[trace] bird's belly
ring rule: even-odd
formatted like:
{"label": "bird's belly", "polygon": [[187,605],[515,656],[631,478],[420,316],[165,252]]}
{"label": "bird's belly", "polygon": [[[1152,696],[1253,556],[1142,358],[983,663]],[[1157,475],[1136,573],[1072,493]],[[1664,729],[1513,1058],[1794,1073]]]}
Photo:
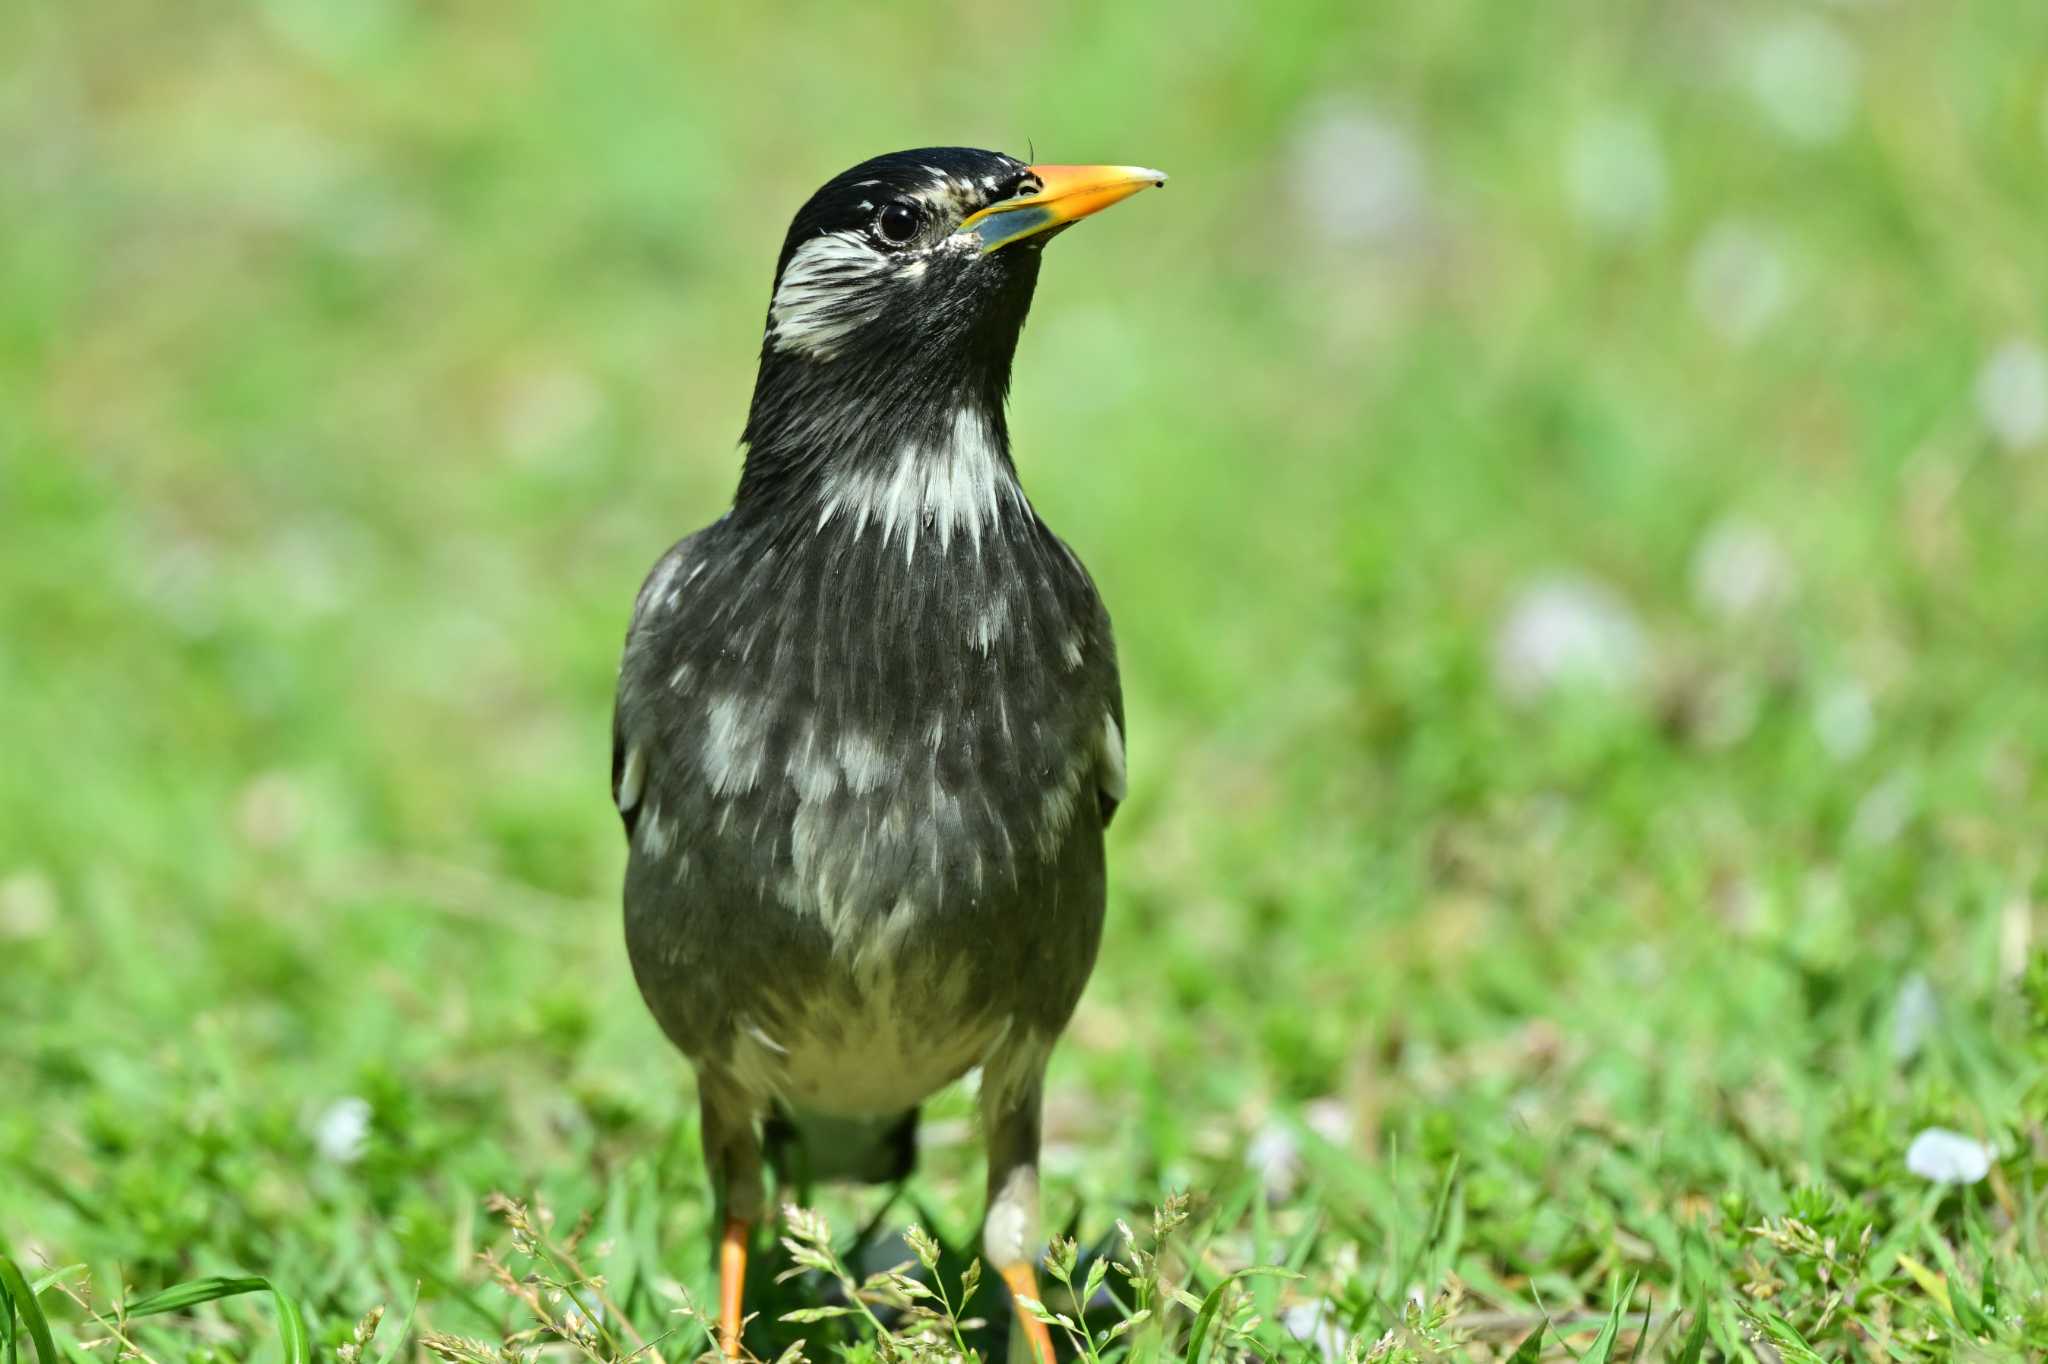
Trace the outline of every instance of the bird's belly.
{"label": "bird's belly", "polygon": [[727,1069],[744,1088],[797,1109],[840,1117],[889,1117],[913,1107],[984,1060],[1010,1029],[1012,1020],[985,1000],[977,1000],[964,972],[896,971],[885,969],[844,975],[825,988],[774,1001],[735,1030]]}

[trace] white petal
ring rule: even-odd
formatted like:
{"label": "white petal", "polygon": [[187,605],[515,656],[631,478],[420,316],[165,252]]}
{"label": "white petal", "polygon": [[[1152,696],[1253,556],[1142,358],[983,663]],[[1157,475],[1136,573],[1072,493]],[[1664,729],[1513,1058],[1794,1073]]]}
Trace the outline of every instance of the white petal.
{"label": "white petal", "polygon": [[2006,340],[1981,367],[1975,387],[1975,399],[1980,418],[2005,450],[2020,452],[2040,445],[2048,435],[2048,350],[2029,338],[2017,337]]}
{"label": "white petal", "polygon": [[1817,16],[1799,15],[1778,21],[1761,34],[1751,54],[1747,73],[1751,96],[1784,136],[1799,143],[1817,145],[1835,141],[1847,131],[1857,111],[1858,61],[1856,49],[1835,26]]}
{"label": "white petal", "polygon": [[1792,596],[1796,576],[1790,559],[1770,530],[1760,524],[1733,516],[1715,524],[1703,537],[1693,556],[1692,575],[1694,599],[1705,609],[1729,621],[1754,616]]}
{"label": "white petal", "polygon": [[331,1104],[316,1118],[314,1136],[316,1150],[327,1160],[344,1165],[351,1164],[360,1159],[366,1146],[372,1112],[371,1104],[358,1096],[344,1096]]}
{"label": "white petal", "polygon": [[1942,1128],[1927,1128],[1914,1138],[1905,1156],[1908,1171],[1935,1183],[1947,1185],[1977,1183],[1987,1176],[1995,1154],[1988,1146],[1967,1136]]}
{"label": "white petal", "polygon": [[1565,182],[1576,218],[1597,235],[1615,238],[1639,236],[1654,228],[1663,216],[1667,195],[1668,174],[1663,150],[1652,125],[1640,116],[1619,112],[1605,114],[1580,125],[1566,144]]}
{"label": "white petal", "polygon": [[1837,761],[1849,761],[1865,751],[1874,737],[1875,712],[1870,692],[1859,682],[1850,678],[1831,687],[1817,700],[1813,720],[1814,728],[1822,744]]}
{"label": "white petal", "polygon": [[1918,1053],[1939,1022],[1939,1005],[1934,991],[1925,974],[1915,971],[1903,981],[1894,1002],[1892,1022],[1892,1052],[1895,1060],[1902,1062],[1909,1060]]}
{"label": "white petal", "polygon": [[1337,99],[1318,101],[1302,117],[1291,137],[1289,181],[1295,216],[1305,230],[1329,246],[1379,248],[1401,246],[1421,236],[1431,217],[1429,175],[1425,152],[1407,124],[1378,110]]}
{"label": "white petal", "polygon": [[1781,314],[1791,291],[1791,271],[1776,234],[1769,228],[1729,217],[1714,224],[1695,247],[1688,264],[1688,296],[1697,315],[1723,339],[1736,345],[1756,339]]}
{"label": "white petal", "polygon": [[1497,686],[1510,701],[1529,702],[1555,689],[1584,685],[1625,691],[1642,679],[1647,651],[1641,627],[1621,597],[1601,584],[1571,575],[1534,581],[1515,598],[1495,635],[1494,660]]}
{"label": "white petal", "polygon": [[1268,1197],[1285,1199],[1294,1191],[1299,1182],[1302,1164],[1296,1133],[1290,1124],[1270,1118],[1253,1136],[1246,1150],[1246,1165],[1258,1172]]}

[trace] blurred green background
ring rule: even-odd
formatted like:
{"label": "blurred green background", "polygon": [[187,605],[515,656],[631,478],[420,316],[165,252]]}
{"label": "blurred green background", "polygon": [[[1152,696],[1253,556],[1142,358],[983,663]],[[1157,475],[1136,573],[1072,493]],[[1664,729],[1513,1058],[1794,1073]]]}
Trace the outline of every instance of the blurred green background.
{"label": "blurred green background", "polygon": [[[601,1218],[631,1312],[660,1329],[664,1277],[704,1289],[703,1201],[688,1080],[633,992],[616,919],[622,843],[605,786],[616,650],[641,573],[729,498],[775,251],[793,209],[826,177],[875,152],[941,142],[1164,167],[1174,180],[1053,248],[1018,360],[1011,425],[1030,496],[1094,570],[1118,626],[1128,698],[1132,797],[1112,836],[1113,913],[1099,973],[1053,1069],[1048,1218],[1092,1243],[1178,1189],[1197,1199],[1182,1269],[1198,1297],[1238,1264],[1285,1260],[1307,1277],[1261,1281],[1237,1319],[1269,1354],[1373,1346],[1498,1357],[1544,1316],[1605,1312],[1630,1274],[1656,1347],[1704,1305],[1714,1350],[1749,1358],[2048,1350],[2044,1216],[2048,750],[2048,7],[2008,0],[1482,4],[790,6],[776,13],[650,3],[10,0],[0,29],[0,1235],[98,1306],[193,1275],[243,1269],[288,1282],[328,1343],[374,1304],[492,1339],[522,1320],[473,1260],[503,1235],[480,1201],[495,1188]],[[979,1160],[958,1095],[933,1107],[917,1197],[952,1245],[972,1241]],[[1932,1124],[1983,1143],[1990,1178],[1949,1188],[1907,1169],[1907,1143]],[[237,1359],[272,1350],[246,1312],[141,1337]],[[85,1310],[52,1288],[50,1310],[89,1339]]]}

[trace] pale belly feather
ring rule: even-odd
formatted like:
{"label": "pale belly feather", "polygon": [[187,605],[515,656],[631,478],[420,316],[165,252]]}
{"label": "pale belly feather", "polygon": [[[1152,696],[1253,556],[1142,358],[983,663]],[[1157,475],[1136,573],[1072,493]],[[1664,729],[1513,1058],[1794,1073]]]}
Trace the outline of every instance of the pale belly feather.
{"label": "pale belly feather", "polygon": [[[734,1033],[727,1070],[746,1090],[796,1109],[844,1117],[882,1117],[902,1113],[991,1056],[1011,1034],[1013,1019],[973,1000],[964,971],[934,976],[921,972],[911,981],[884,969],[846,977],[813,997],[787,1002],[769,1018],[744,1020]],[[905,995],[915,995],[915,1006],[905,1007]]]}

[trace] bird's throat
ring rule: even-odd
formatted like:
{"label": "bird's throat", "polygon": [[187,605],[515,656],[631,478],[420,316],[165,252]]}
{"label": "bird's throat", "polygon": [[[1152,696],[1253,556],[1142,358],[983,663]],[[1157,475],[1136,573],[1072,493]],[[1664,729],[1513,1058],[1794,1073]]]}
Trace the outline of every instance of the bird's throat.
{"label": "bird's throat", "polygon": [[[1030,514],[1011,461],[1000,387],[962,383],[926,390],[901,385],[854,393],[837,386],[792,399],[758,390],[749,423],[746,461],[734,509],[740,520],[770,519],[815,532],[839,527],[859,538],[872,533],[913,559],[921,548],[948,551],[957,541],[978,550],[983,537],[1005,517]],[[771,379],[764,363],[763,386]]]}
{"label": "bird's throat", "polygon": [[818,530],[830,529],[836,521],[858,538],[873,530],[885,547],[900,546],[906,561],[914,561],[921,544],[946,554],[957,540],[979,553],[984,535],[992,533],[1004,517],[1029,514],[998,421],[974,407],[960,407],[934,437],[910,437],[880,457],[828,459],[816,491]]}

